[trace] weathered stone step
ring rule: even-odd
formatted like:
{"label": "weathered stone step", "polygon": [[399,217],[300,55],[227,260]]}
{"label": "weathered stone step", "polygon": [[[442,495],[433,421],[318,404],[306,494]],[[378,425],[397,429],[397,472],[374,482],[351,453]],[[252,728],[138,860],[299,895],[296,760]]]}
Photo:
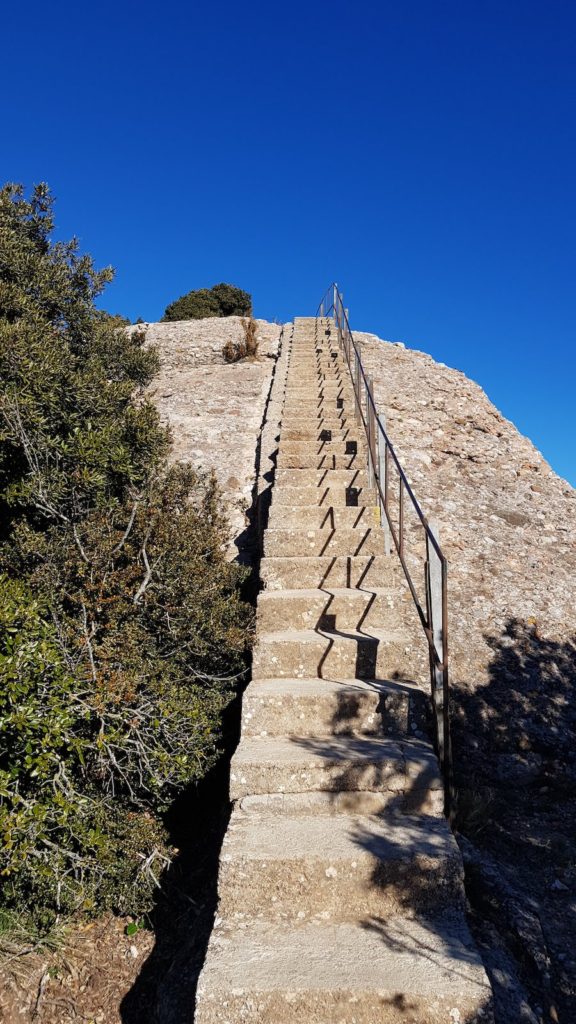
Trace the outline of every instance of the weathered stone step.
{"label": "weathered stone step", "polygon": [[346,736],[310,738],[243,737],[231,761],[230,796],[233,801],[249,795],[283,793],[362,791],[399,794],[419,792],[423,800],[430,791],[442,789],[436,757],[427,742],[400,742],[386,738]]}
{"label": "weathered stone step", "polygon": [[336,815],[340,814],[357,815],[380,815],[392,813],[420,813],[443,816],[443,793],[441,789],[432,789],[425,792],[408,790],[401,794],[384,790],[372,791],[310,792],[262,794],[245,796],[238,801],[236,806],[272,815]]}
{"label": "weathered stone step", "polygon": [[368,632],[370,628],[385,629],[395,629],[404,627],[406,617],[405,612],[411,599],[399,562],[394,560],[396,572],[390,574],[387,588],[310,588],[274,590],[263,590],[258,597],[257,626],[262,633],[285,629],[307,629],[326,628],[340,631],[361,629]]}
{"label": "weathered stone step", "polygon": [[312,424],[315,418],[344,414],[353,412],[353,401],[344,399],[343,403],[339,406],[339,395],[331,396],[327,394],[306,398],[295,398],[287,399],[283,406],[282,417],[283,422],[288,418],[298,415],[302,418],[309,419]]}
{"label": "weathered stone step", "polygon": [[360,451],[356,454],[328,454],[324,455],[313,452],[285,452],[281,446],[279,450],[276,464],[278,468],[307,468],[319,470],[335,469],[346,470],[364,469],[366,462],[365,453]]}
{"label": "weathered stone step", "polygon": [[380,507],[376,505],[369,507],[365,505],[349,506],[323,504],[322,506],[312,504],[304,508],[300,506],[290,506],[283,504],[271,508],[268,524],[269,528],[276,529],[298,528],[302,530],[316,530],[351,529],[356,530],[368,528],[380,529]]}
{"label": "weathered stone step", "polygon": [[362,455],[365,462],[367,458],[367,447],[365,442],[350,438],[340,439],[334,437],[330,440],[300,439],[292,440],[281,437],[279,451],[284,457],[288,455],[297,456],[315,455],[319,458],[324,458],[330,460],[334,457],[338,458],[347,457],[356,453]]}
{"label": "weathered stone step", "polygon": [[267,557],[262,559],[260,565],[260,576],[267,589],[289,589],[333,587],[357,587],[368,588],[386,586],[395,570],[394,563],[395,559],[391,556],[326,556],[320,557],[292,556],[290,557]]}
{"label": "weathered stone step", "polygon": [[343,485],[345,487],[366,487],[368,482],[367,477],[367,471],[364,466],[356,468],[334,470],[322,469],[315,469],[311,467],[276,467],[274,483],[275,489],[287,484],[291,486],[307,486],[314,485],[320,487]]}
{"label": "weathered stone step", "polygon": [[272,508],[283,507],[297,507],[316,506],[320,508],[331,507],[356,507],[369,506],[373,508],[376,504],[376,491],[366,488],[356,488],[354,498],[358,506],[351,506],[351,496],[346,487],[341,484],[334,487],[327,486],[319,487],[314,485],[304,486],[290,486],[283,484],[275,486],[272,492]]}
{"label": "weathered stone step", "polygon": [[327,411],[319,408],[316,415],[303,415],[297,411],[292,413],[283,411],[281,421],[282,428],[292,427],[312,429],[317,427],[319,429],[356,429],[361,432],[361,426],[355,418],[353,411],[348,415],[344,410]]}
{"label": "weathered stone step", "polygon": [[409,682],[353,679],[340,681],[312,679],[308,680],[276,678],[252,681],[244,691],[242,703],[242,735],[299,736],[364,735],[388,735],[412,737],[415,729],[419,731],[425,727],[428,697],[424,690]]}
{"label": "weathered stone step", "polygon": [[297,678],[324,678],[329,679],[358,678],[362,679],[395,677],[420,679],[427,651],[424,638],[420,646],[417,641],[410,643],[405,631],[379,630],[371,628],[370,633],[352,630],[341,632],[326,629],[294,630],[289,629],[258,635],[253,655],[252,679],[284,677]]}
{"label": "weathered stone step", "polygon": [[287,816],[278,821],[277,816],[240,810],[233,812],[222,848],[218,885],[219,899],[218,914],[229,922],[236,916],[297,922],[319,915],[325,921],[357,921],[359,916],[403,913],[408,916],[439,911],[448,903],[456,910],[464,905],[462,860],[455,840],[445,819],[422,815],[418,817],[396,814],[377,816]]}
{"label": "weathered stone step", "polygon": [[[359,444],[366,444],[365,434],[356,423],[352,422],[347,425],[339,425],[333,428],[327,428],[320,424],[315,419],[309,423],[303,421],[297,425],[282,423],[280,436],[282,444],[291,441],[301,441],[312,443],[328,440],[339,442],[354,440]],[[330,430],[330,437],[326,438],[322,436],[325,430]]]}
{"label": "weathered stone step", "polygon": [[264,536],[264,556],[269,557],[284,557],[297,555],[316,556],[330,555],[334,556],[347,555],[385,555],[383,532],[379,526],[370,526],[361,522],[357,528],[343,528],[333,529],[328,523],[325,529],[293,529],[289,527],[282,529],[268,528]]}
{"label": "weathered stone step", "polygon": [[357,924],[308,923],[298,926],[253,920],[228,927],[225,920],[213,931],[206,962],[198,982],[195,1024],[336,1024],[492,1024],[491,993],[481,961],[461,912],[423,921],[402,916],[362,920]]}

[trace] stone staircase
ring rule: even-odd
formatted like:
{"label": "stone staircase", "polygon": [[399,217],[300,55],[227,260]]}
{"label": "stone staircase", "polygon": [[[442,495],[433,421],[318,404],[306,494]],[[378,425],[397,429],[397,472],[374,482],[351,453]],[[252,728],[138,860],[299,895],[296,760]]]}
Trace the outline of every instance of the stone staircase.
{"label": "stone staircase", "polygon": [[386,554],[374,494],[367,485],[365,441],[355,421],[352,386],[328,321],[297,318],[292,333],[272,501],[265,537],[252,680],[243,697],[242,736],[231,765],[231,798],[235,805],[221,855],[218,913],[198,987],[195,1024],[467,1024],[492,1020],[490,988],[465,922],[462,862],[457,845],[442,814],[442,785],[433,748],[426,737],[427,691],[410,681],[413,628],[406,618],[405,586],[397,558]]}

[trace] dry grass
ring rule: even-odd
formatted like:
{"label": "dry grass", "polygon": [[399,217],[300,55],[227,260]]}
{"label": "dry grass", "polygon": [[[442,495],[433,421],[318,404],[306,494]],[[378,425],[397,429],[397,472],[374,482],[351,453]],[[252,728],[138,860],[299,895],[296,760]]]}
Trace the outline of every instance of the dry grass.
{"label": "dry grass", "polygon": [[256,321],[251,317],[241,319],[244,334],[244,338],[238,342],[227,341],[223,347],[222,352],[225,363],[234,363],[246,358],[257,358],[259,343],[256,336],[257,326]]}

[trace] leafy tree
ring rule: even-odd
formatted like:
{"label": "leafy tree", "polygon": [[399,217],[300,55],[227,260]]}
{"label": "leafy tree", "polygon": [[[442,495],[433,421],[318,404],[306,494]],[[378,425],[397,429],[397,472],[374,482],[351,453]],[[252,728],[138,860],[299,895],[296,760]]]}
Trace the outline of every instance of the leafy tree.
{"label": "leafy tree", "polygon": [[211,317],[250,316],[252,312],[252,305],[251,296],[246,292],[230,284],[222,283],[207,289],[200,289],[190,292],[176,300],[167,307],[163,317],[163,321],[176,321]]}
{"label": "leafy tree", "polygon": [[176,793],[204,774],[217,757],[221,715],[244,668],[251,614],[239,595],[244,572],[224,557],[227,526],[215,480],[182,465],[168,467],[169,436],[141,391],[157,369],[157,355],[144,344],[144,334],[97,310],[93,302],[111,276],[111,270],[96,271],[89,257],[79,255],[77,243],[52,243],[52,201],[46,185],[37,187],[28,201],[19,185],[0,190],[0,638],[0,868],[4,881],[1,899],[8,908],[27,909],[45,924],[55,913],[106,908],[142,913],[170,856],[160,816]]}

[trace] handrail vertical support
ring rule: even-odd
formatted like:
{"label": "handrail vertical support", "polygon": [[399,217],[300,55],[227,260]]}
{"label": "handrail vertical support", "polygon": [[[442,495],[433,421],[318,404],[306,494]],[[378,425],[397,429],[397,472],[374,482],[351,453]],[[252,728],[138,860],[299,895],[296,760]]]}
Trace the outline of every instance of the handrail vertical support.
{"label": "handrail vertical support", "polygon": [[375,483],[374,478],[371,454],[372,419],[371,414],[370,387],[371,382],[369,377],[365,377],[364,394],[366,420],[367,440],[367,462],[368,484],[369,489],[373,488]]}
{"label": "handrail vertical support", "polygon": [[355,371],[353,384],[355,395],[355,414],[356,422],[359,423],[362,417],[361,410],[361,359],[359,350],[355,350]]}
{"label": "handrail vertical support", "polygon": [[[438,755],[444,781],[445,803],[445,812],[450,813],[450,751],[448,689],[447,671],[445,661],[446,654],[444,640],[446,633],[446,567],[427,535],[426,541],[429,625],[431,629],[436,660],[431,656],[430,664],[433,705],[435,709]],[[438,525],[434,522],[429,522],[430,531],[439,546]]]}
{"label": "handrail vertical support", "polygon": [[[391,539],[386,506],[385,504],[388,486],[387,481],[387,472],[386,441],[383,433],[378,431],[377,445],[378,447],[378,477],[380,485],[379,492],[379,496],[381,524],[383,530],[385,555],[389,556],[391,552]],[[386,430],[386,423],[385,416],[382,414],[380,418],[384,431]]]}

